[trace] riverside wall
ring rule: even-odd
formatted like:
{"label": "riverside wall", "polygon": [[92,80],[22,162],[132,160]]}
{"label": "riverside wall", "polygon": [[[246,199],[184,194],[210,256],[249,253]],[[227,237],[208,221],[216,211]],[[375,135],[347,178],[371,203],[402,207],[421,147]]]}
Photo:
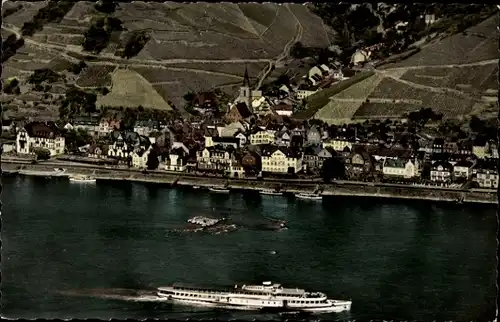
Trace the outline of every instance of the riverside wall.
{"label": "riverside wall", "polygon": [[348,182],[325,184],[319,182],[305,181],[300,182],[287,180],[277,181],[242,179],[233,179],[205,176],[187,176],[180,174],[161,172],[151,172],[145,175],[139,171],[127,169],[114,169],[86,167],[77,165],[18,164],[14,163],[7,163],[2,160],[2,171],[18,171],[22,165],[21,175],[25,171],[40,171],[39,175],[48,176],[57,167],[64,167],[68,175],[82,174],[89,175],[93,173],[98,180],[123,181],[130,181],[163,184],[174,186],[201,186],[205,187],[216,186],[220,187],[224,186],[233,189],[250,190],[271,189],[280,188],[285,191],[294,193],[305,192],[312,192],[318,188],[322,189],[325,196],[349,196],[423,200],[456,202],[460,200],[465,203],[474,203],[497,204],[497,190],[489,190],[475,191],[446,188],[425,188],[413,186],[350,183]]}

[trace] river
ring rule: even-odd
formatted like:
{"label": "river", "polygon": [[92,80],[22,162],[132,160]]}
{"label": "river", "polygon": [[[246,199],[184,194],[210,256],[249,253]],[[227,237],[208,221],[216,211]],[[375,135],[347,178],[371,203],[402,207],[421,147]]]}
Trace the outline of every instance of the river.
{"label": "river", "polygon": [[[3,179],[2,208],[2,316],[12,318],[140,318],[281,320],[281,315],[202,309],[156,302],[135,296],[118,295],[120,289],[146,290],[175,282],[188,282],[204,284],[250,284],[270,280],[287,286],[325,292],[332,298],[353,299],[352,311],[345,313],[319,316],[320,319],[363,319],[491,321],[495,315],[496,283],[496,207],[484,205],[465,206],[414,201],[399,201],[353,198],[328,198],[321,202],[296,200],[292,198],[234,193],[223,195],[186,189],[173,189],[155,184],[98,182],[94,184],[75,184],[63,179],[48,179],[18,176]],[[289,230],[265,231],[246,229],[219,235],[199,233],[182,234],[169,232],[193,215],[208,215],[223,212],[242,224],[261,222],[264,216],[289,220]]]}

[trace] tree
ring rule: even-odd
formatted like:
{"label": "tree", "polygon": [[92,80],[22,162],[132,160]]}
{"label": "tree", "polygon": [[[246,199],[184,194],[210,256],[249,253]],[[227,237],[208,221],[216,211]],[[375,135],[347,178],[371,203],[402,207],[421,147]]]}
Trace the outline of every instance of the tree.
{"label": "tree", "polygon": [[472,115],[470,122],[469,121],[469,126],[472,131],[477,133],[481,133],[484,132],[485,126],[485,122],[474,115],[473,117]]}
{"label": "tree", "polygon": [[157,169],[159,165],[158,154],[156,150],[156,149],[153,148],[148,155],[147,165],[147,169],[150,170],[155,170]]}
{"label": "tree", "polygon": [[44,148],[36,148],[32,150],[36,155],[36,159],[39,160],[46,160],[50,159],[51,155],[49,150]]}
{"label": "tree", "polygon": [[144,47],[149,40],[150,38],[149,34],[146,32],[142,31],[137,33],[133,34],[129,41],[127,43],[122,54],[122,57],[129,58],[136,56]]}
{"label": "tree", "polygon": [[195,96],[196,95],[192,92],[189,92],[183,96],[184,100],[188,102],[192,102],[194,100]]}
{"label": "tree", "polygon": [[333,157],[324,161],[321,170],[321,175],[323,179],[324,182],[327,183],[331,181],[331,179],[341,179],[345,178],[345,166],[343,162],[339,159],[335,157]]}
{"label": "tree", "polygon": [[110,0],[99,0],[94,6],[95,9],[103,13],[109,14],[113,13],[116,9],[116,4],[114,1]]}

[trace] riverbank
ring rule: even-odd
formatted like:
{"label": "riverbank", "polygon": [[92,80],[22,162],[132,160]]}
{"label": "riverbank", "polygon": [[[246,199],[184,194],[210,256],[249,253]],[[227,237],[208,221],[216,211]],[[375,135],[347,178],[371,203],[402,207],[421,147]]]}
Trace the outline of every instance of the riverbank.
{"label": "riverbank", "polygon": [[[366,183],[342,181],[338,181],[328,184],[309,181],[288,180],[276,181],[220,178],[168,173],[160,171],[156,171],[145,174],[133,169],[121,169],[99,168],[78,165],[44,164],[29,164],[9,163],[2,161],[2,171],[17,171],[22,175],[35,175],[47,177],[54,176],[62,177],[72,175],[88,175],[93,174],[97,180],[142,182],[147,183],[165,184],[171,186],[198,186],[207,188],[215,186],[220,187],[225,187],[231,190],[257,191],[265,189],[275,189],[279,187],[282,191],[291,193],[312,192],[319,188],[323,189],[323,195],[328,196],[373,197],[382,198],[423,200],[447,202],[479,203],[490,204],[498,204],[497,191],[488,189],[464,190],[449,188],[434,188],[406,185]],[[54,169],[61,167],[66,169],[64,174],[56,173]]]}

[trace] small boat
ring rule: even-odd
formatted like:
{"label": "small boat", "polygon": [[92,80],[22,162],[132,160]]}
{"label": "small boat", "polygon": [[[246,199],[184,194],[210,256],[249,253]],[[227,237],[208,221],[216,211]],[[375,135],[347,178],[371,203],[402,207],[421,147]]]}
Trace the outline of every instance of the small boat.
{"label": "small boat", "polygon": [[299,193],[295,195],[298,199],[311,200],[322,200],[322,196],[320,194],[312,193]]}
{"label": "small boat", "polygon": [[81,183],[95,183],[96,181],[96,179],[90,176],[74,176],[69,178],[70,182]]}
{"label": "small boat", "polygon": [[264,189],[259,191],[259,193],[262,195],[279,196],[283,195],[283,193],[276,190],[268,189]]}
{"label": "small boat", "polygon": [[[82,183],[94,183],[96,182],[96,178],[93,176],[87,175],[76,175],[74,176],[70,176],[69,180],[71,181],[69,182]],[[93,171],[92,174],[95,174],[95,171]]]}
{"label": "small boat", "polygon": [[229,193],[230,191],[231,190],[221,187],[209,187],[209,191],[217,193]]}
{"label": "small boat", "polygon": [[201,186],[197,185],[192,186],[192,188],[196,190],[202,189],[201,188]]}

